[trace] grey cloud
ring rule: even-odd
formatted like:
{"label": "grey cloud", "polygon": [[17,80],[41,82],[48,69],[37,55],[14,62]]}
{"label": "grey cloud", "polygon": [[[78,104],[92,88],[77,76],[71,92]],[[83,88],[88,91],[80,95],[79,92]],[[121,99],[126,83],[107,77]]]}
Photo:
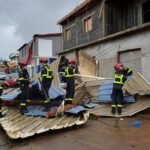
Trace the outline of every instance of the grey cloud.
{"label": "grey cloud", "polygon": [[[33,35],[36,33],[47,33],[60,32],[60,28],[56,25],[58,20],[60,19],[73,9],[76,5],[78,3],[80,3],[84,0],[0,0],[0,29],[0,33],[7,26],[15,26],[15,31],[9,34],[14,34],[11,36],[14,36],[16,42],[14,45],[12,40],[8,37],[4,40],[4,38],[0,37],[0,41],[6,42],[6,43],[10,42],[10,43],[9,47],[4,45],[8,45],[3,43],[3,47],[2,48],[2,44],[0,44],[0,48],[7,49],[11,48],[13,49],[17,49],[23,44],[26,42],[31,40]],[[17,42],[19,45],[15,46]],[[18,37],[20,38],[18,41]]]}

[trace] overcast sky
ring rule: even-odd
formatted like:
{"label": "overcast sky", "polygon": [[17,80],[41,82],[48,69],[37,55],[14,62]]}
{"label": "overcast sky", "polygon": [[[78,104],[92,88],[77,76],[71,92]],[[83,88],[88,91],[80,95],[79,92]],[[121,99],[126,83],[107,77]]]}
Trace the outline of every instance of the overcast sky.
{"label": "overcast sky", "polygon": [[57,24],[56,26],[58,20],[59,20],[63,17],[79,4],[85,0],[0,0],[0,57],[7,58],[10,53],[16,52],[17,49],[25,43],[30,41],[35,33],[38,34],[60,32],[60,28]]}

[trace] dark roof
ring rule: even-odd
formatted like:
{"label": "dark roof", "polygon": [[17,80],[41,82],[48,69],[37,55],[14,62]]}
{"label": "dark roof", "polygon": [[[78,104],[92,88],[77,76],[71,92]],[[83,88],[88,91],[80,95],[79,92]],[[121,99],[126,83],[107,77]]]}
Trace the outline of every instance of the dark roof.
{"label": "dark roof", "polygon": [[89,6],[93,3],[97,1],[98,0],[85,0],[85,1],[75,8],[69,13],[57,22],[57,24],[63,24],[63,22],[64,22],[69,18],[77,15],[75,14],[78,13],[84,9],[88,6]]}
{"label": "dark roof", "polygon": [[22,45],[17,51],[19,51],[28,44],[26,43]]}
{"label": "dark roof", "polygon": [[33,38],[38,37],[43,37],[56,36],[61,36],[63,34],[61,33],[50,33],[46,34],[35,34],[34,33]]}

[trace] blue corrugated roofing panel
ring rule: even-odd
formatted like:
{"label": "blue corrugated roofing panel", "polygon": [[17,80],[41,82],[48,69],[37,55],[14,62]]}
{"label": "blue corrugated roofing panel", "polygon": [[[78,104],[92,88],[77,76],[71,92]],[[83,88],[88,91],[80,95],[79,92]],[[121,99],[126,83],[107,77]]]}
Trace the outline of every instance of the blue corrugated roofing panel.
{"label": "blue corrugated roofing panel", "polygon": [[25,115],[30,116],[45,116],[45,113],[47,113],[43,111],[44,107],[42,106],[28,106],[27,109],[28,109],[28,113],[25,113]]}
{"label": "blue corrugated roofing panel", "polygon": [[[106,81],[106,82],[100,85],[97,95],[97,99],[101,101],[99,102],[102,102],[107,103],[112,101],[111,97],[113,85],[113,80],[109,80],[111,81]],[[124,102],[135,102],[135,98],[132,96],[124,96],[123,101]]]}
{"label": "blue corrugated roofing panel", "polygon": [[83,104],[83,106],[89,108],[93,108],[99,106],[99,104],[93,103],[87,103]]}
{"label": "blue corrugated roofing panel", "polygon": [[54,99],[60,96],[64,97],[65,95],[65,91],[61,88],[57,86],[51,86],[49,90],[49,97],[52,99]]}
{"label": "blue corrugated roofing panel", "polygon": [[80,114],[78,113],[82,112],[86,110],[83,106],[77,106],[75,107],[74,107],[71,109],[64,111],[67,113],[76,114]]}

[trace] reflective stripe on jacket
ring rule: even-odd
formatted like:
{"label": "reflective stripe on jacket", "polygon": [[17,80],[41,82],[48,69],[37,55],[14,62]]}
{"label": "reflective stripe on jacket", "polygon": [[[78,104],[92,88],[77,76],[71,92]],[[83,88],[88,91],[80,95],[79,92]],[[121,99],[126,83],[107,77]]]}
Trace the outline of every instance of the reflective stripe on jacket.
{"label": "reflective stripe on jacket", "polygon": [[65,69],[65,76],[66,78],[73,77],[75,72],[75,69],[73,69],[73,73],[71,75],[69,72],[70,66],[67,66]]}
{"label": "reflective stripe on jacket", "polygon": [[28,70],[21,70],[20,68],[19,73],[19,79],[17,79],[21,82],[29,82],[29,75],[27,71]]}
{"label": "reflective stripe on jacket", "polygon": [[124,75],[122,74],[116,74],[115,72],[114,77],[114,83],[117,84],[123,85],[124,84],[123,79]]}
{"label": "reflective stripe on jacket", "polygon": [[52,69],[47,66],[44,66],[44,69],[47,71],[42,74],[42,79],[44,77],[48,78],[52,78],[53,77],[52,73]]}

